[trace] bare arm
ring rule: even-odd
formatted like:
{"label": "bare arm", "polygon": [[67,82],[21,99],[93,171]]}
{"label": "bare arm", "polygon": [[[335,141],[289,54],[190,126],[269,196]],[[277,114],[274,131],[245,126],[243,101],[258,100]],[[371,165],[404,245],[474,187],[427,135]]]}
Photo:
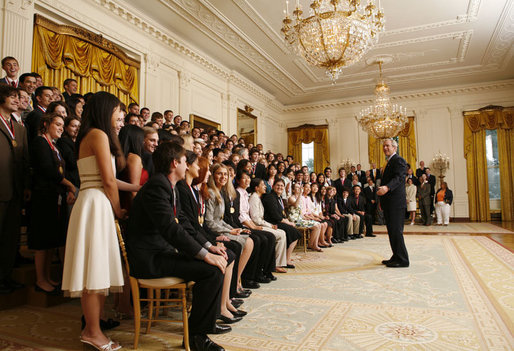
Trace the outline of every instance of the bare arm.
{"label": "bare arm", "polygon": [[[139,186],[141,177],[142,169],[143,169],[141,157],[135,154],[129,153],[127,160],[127,171],[129,183],[133,185]],[[137,191],[130,190],[132,191],[132,196],[135,197]]]}

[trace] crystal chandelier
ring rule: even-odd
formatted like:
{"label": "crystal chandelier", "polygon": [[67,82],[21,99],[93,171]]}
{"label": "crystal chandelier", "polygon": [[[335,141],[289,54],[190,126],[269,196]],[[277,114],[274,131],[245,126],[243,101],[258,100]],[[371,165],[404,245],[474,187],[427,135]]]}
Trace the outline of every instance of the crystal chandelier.
{"label": "crystal chandelier", "polygon": [[340,167],[344,168],[347,174],[349,174],[351,170],[351,167],[355,164],[353,160],[348,158],[346,158],[341,162],[339,167]]}
{"label": "crystal chandelier", "polygon": [[282,29],[286,42],[305,58],[308,63],[325,69],[333,82],[337,79],[343,67],[349,66],[359,61],[374,45],[378,37],[377,33],[383,30],[385,20],[382,11],[374,5],[374,0],[368,0],[366,7],[357,0],[312,0],[309,17],[303,18],[299,0],[296,0],[296,7],[292,14],[294,21],[289,17],[289,0],[286,0],[285,16]]}
{"label": "crystal chandelier", "polygon": [[432,160],[432,167],[436,170],[439,175],[440,181],[441,182],[444,180],[445,174],[447,170],[449,167],[450,162],[450,158],[445,154],[441,154],[440,150],[439,153],[435,155],[434,156]]}
{"label": "crystal chandelier", "polygon": [[380,78],[375,88],[375,98],[374,105],[364,109],[360,112],[359,117],[355,117],[365,132],[377,139],[395,138],[403,129],[408,121],[406,108],[391,103],[389,94],[390,92],[389,86],[385,82],[382,77],[381,65],[382,61],[378,60],[380,74]]}

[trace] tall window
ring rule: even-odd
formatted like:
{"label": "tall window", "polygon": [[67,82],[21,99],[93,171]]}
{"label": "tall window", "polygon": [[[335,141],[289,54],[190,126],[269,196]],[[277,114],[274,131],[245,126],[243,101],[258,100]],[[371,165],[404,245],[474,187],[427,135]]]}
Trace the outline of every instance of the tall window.
{"label": "tall window", "polygon": [[497,130],[486,130],[486,156],[487,164],[488,180],[489,190],[490,210],[499,210],[501,206],[500,205],[501,196],[500,183],[500,175],[499,164],[498,149]]}
{"label": "tall window", "polygon": [[314,170],[314,142],[312,142],[308,144],[302,143],[302,166],[306,166],[309,168],[309,172],[313,172]]}

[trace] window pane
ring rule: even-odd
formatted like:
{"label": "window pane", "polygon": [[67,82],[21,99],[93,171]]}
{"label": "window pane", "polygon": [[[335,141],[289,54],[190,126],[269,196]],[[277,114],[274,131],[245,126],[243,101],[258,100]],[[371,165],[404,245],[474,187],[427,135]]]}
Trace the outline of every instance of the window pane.
{"label": "window pane", "polygon": [[314,170],[314,142],[312,142],[308,144],[302,143],[302,166],[306,166],[309,168],[309,172],[313,172]]}
{"label": "window pane", "polygon": [[500,180],[499,163],[498,153],[497,130],[486,130],[486,154],[488,177],[489,192],[489,196],[490,200],[500,200],[501,198]]}

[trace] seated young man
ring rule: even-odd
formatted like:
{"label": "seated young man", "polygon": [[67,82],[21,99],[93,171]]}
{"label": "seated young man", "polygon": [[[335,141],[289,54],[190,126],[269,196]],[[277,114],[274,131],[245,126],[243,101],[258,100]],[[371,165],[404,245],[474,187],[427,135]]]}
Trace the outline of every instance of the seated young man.
{"label": "seated young man", "polygon": [[134,199],[131,209],[126,234],[126,243],[131,274],[136,278],[159,278],[169,276],[179,277],[189,281],[194,281],[192,310],[189,319],[190,346],[192,350],[225,350],[210,340],[206,334],[219,332],[216,323],[217,313],[219,309],[223,278],[227,262],[223,256],[209,252],[209,247],[201,245],[179,224],[175,191],[175,184],[184,177],[187,169],[185,151],[180,145],[169,142],[160,145],[152,155],[155,173],[140,190]]}
{"label": "seated young man", "polygon": [[342,197],[338,201],[338,208],[340,212],[340,216],[347,219],[347,233],[350,239],[355,239],[362,238],[362,231],[360,217],[356,213],[351,205],[351,198],[349,198],[349,191],[345,188],[342,192]]}

